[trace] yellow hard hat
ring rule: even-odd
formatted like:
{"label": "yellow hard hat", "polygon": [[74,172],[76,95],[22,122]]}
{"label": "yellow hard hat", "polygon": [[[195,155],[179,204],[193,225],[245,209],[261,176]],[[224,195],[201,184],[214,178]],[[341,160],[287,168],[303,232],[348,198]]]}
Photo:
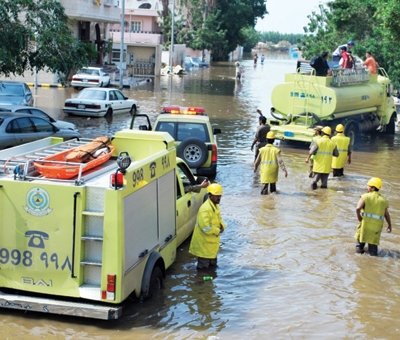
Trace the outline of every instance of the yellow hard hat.
{"label": "yellow hard hat", "polygon": [[373,187],[377,188],[379,191],[382,187],[382,183],[383,184],[381,179],[376,177],[373,178],[372,178],[368,181],[367,185]]}
{"label": "yellow hard hat", "polygon": [[266,139],[275,139],[276,137],[275,133],[272,131],[270,131],[268,132],[266,137],[268,138]]}
{"label": "yellow hard hat", "polygon": [[329,126],[325,126],[322,130],[322,132],[323,132],[328,135],[331,135],[331,128]]}
{"label": "yellow hard hat", "polygon": [[342,124],[338,124],[336,127],[336,131],[341,133],[344,132],[344,126]]}
{"label": "yellow hard hat", "polygon": [[208,186],[208,193],[213,194],[211,195],[222,196],[223,194],[223,190],[222,186],[216,183],[213,183]]}

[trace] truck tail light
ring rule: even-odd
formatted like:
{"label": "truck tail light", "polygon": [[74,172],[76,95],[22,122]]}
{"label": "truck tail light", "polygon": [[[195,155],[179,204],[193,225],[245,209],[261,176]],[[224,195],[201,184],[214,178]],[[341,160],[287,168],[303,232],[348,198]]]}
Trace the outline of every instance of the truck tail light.
{"label": "truck tail light", "polygon": [[110,183],[111,187],[114,187],[119,188],[123,186],[123,173],[119,172],[115,173],[112,173],[110,176]]}
{"label": "truck tail light", "polygon": [[115,289],[116,279],[116,275],[112,274],[108,274],[107,277],[107,289],[102,291],[102,299],[113,300],[115,300]]}
{"label": "truck tail light", "polygon": [[212,150],[211,161],[214,162],[212,163],[217,162],[217,146],[214,144],[212,144]]}

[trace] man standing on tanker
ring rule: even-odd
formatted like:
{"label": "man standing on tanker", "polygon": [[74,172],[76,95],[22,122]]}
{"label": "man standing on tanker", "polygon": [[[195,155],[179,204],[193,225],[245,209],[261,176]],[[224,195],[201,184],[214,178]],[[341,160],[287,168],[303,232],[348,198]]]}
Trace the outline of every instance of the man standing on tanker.
{"label": "man standing on tanker", "polygon": [[370,256],[378,256],[378,246],[380,242],[380,238],[385,218],[388,224],[386,230],[389,234],[392,231],[390,215],[388,209],[388,201],[378,192],[382,187],[382,180],[376,177],[370,179],[367,184],[367,193],[362,195],[357,205],[356,210],[357,218],[360,223],[354,236],[357,241],[356,248],[356,253],[363,254],[365,245],[368,242],[368,251]]}
{"label": "man standing on tanker", "polygon": [[347,159],[347,165],[351,164],[351,155],[350,138],[344,135],[344,126],[341,124],[337,124],[335,131],[335,136],[331,139],[336,143],[339,153],[339,157],[332,157],[332,163],[333,177],[340,177],[344,175],[344,165]]}
{"label": "man standing on tanker", "polygon": [[266,122],[266,117],[262,115],[262,114],[261,110],[257,109],[257,111],[259,114],[259,127],[258,127],[256,132],[255,137],[251,146],[251,150],[252,152],[255,144],[256,146],[255,156],[254,160],[256,159],[259,153],[260,148],[265,146],[267,142],[266,137],[269,131],[270,131],[270,127]]}
{"label": "man standing on tanker", "polygon": [[331,131],[331,127],[325,126],[321,131],[321,137],[311,144],[310,150],[305,162],[308,163],[311,157],[315,155],[313,166],[313,173],[311,187],[312,191],[317,189],[317,184],[321,179],[321,188],[326,189],[328,182],[328,178],[331,171],[332,158],[340,155],[337,148],[335,142],[330,139]]}
{"label": "man standing on tanker", "polygon": [[220,234],[223,233],[226,228],[226,224],[222,219],[220,213],[219,204],[224,191],[218,183],[212,183],[208,188],[209,197],[199,209],[190,245],[189,252],[198,257],[197,268],[199,270],[217,266],[217,255],[219,251],[220,243]]}
{"label": "man standing on tanker", "polygon": [[283,161],[281,157],[281,153],[280,149],[273,145],[274,141],[276,137],[274,132],[270,131],[267,135],[267,145],[261,148],[258,156],[255,162],[254,167],[254,172],[256,172],[259,165],[261,162],[260,175],[260,180],[263,186],[262,185],[261,195],[268,195],[268,186],[270,186],[270,194],[276,192],[276,183],[278,180],[278,174],[279,166],[282,170],[287,178],[288,174]]}
{"label": "man standing on tanker", "polygon": [[354,41],[350,41],[346,44],[338,46],[336,50],[332,53],[332,60],[335,62],[339,62],[342,57],[342,50],[344,46],[346,49],[346,51],[351,49],[355,44]]}

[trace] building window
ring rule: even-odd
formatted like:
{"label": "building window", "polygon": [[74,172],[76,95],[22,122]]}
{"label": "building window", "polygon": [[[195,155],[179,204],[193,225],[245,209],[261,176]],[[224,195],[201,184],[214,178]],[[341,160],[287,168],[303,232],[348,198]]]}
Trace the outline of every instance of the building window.
{"label": "building window", "polygon": [[142,30],[142,22],[140,21],[131,21],[131,30],[129,31],[134,32],[141,32]]}

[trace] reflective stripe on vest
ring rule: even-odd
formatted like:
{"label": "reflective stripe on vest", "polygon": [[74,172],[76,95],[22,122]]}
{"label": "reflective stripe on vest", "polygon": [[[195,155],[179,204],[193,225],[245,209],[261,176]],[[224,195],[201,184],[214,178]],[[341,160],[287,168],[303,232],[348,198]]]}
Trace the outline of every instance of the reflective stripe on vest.
{"label": "reflective stripe on vest", "polygon": [[[211,229],[213,227],[210,225],[202,229],[199,229],[204,233],[205,233]],[[199,227],[200,227],[198,222],[196,222],[196,226]]]}
{"label": "reflective stripe on vest", "polygon": [[277,164],[277,162],[272,160],[270,161],[262,161],[261,164],[265,164],[272,165]]}
{"label": "reflective stripe on vest", "polygon": [[363,213],[362,216],[363,216],[376,219],[383,220],[384,220],[384,216],[382,216],[374,214],[367,213]]}
{"label": "reflective stripe on vest", "polygon": [[321,151],[317,151],[317,155],[332,155],[332,152],[326,152],[322,151],[321,153]]}

